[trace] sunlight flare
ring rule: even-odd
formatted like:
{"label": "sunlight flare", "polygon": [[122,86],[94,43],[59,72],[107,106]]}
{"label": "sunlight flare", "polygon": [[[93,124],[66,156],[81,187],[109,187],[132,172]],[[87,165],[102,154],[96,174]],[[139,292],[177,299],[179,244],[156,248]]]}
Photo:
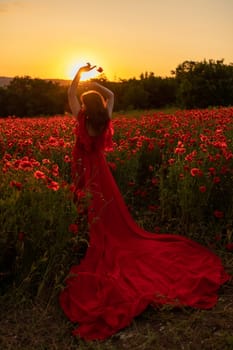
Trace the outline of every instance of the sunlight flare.
{"label": "sunlight flare", "polygon": [[[80,60],[70,63],[67,69],[67,75],[69,79],[73,79],[79,68],[87,64],[89,61],[85,60]],[[82,73],[80,81],[85,81],[96,77],[99,73],[98,70],[97,72],[98,67],[97,65],[94,69],[88,72]],[[91,64],[95,65],[95,63],[90,62]]]}

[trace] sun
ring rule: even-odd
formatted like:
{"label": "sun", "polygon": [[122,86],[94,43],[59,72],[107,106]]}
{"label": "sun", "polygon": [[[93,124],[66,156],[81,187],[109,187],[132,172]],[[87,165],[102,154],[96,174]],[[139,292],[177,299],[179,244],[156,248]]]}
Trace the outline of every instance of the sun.
{"label": "sun", "polygon": [[[79,68],[87,64],[90,61],[84,60],[79,60],[74,62],[72,62],[68,64],[67,69],[67,73],[68,79],[72,80],[77,72]],[[88,80],[97,76],[100,73],[95,69],[94,69],[89,72],[87,72],[83,73],[80,79],[80,81],[83,81]],[[90,63],[95,65],[95,63],[94,62],[90,62]]]}

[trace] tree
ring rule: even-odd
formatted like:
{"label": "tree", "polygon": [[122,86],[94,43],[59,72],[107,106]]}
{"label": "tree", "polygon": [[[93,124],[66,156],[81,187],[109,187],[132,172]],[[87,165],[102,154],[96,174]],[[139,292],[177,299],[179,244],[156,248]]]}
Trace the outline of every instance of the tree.
{"label": "tree", "polygon": [[180,106],[184,108],[205,108],[209,106],[225,106],[233,104],[233,64],[225,65],[223,59],[215,61],[213,60],[197,62],[191,61],[185,61],[177,67],[174,73],[177,85],[177,101]]}
{"label": "tree", "polygon": [[59,84],[41,79],[32,79],[27,76],[23,77],[15,77],[5,89],[0,91],[0,115],[2,116],[15,115],[19,117],[60,114],[64,113],[64,107],[67,99],[66,88],[59,85]]}

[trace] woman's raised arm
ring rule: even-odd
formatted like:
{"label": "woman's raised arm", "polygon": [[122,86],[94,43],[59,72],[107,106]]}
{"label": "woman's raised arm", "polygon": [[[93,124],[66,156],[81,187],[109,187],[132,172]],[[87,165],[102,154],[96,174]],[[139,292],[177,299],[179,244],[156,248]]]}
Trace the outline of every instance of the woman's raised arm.
{"label": "woman's raised arm", "polygon": [[69,105],[73,115],[77,118],[79,112],[81,107],[80,104],[80,103],[77,97],[77,90],[81,75],[83,72],[87,72],[91,70],[97,66],[91,66],[88,62],[87,65],[80,68],[77,72],[74,78],[71,83],[70,87],[68,89],[68,97]]}

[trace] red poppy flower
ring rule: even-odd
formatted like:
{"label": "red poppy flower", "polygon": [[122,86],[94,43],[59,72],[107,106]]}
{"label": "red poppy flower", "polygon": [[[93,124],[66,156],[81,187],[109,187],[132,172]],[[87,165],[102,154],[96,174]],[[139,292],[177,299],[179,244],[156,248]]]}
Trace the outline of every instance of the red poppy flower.
{"label": "red poppy flower", "polygon": [[34,172],[34,177],[38,179],[43,179],[47,176],[41,171],[38,170]]}
{"label": "red poppy flower", "polygon": [[98,67],[97,70],[100,74],[101,73],[103,72],[103,68],[102,67]]}
{"label": "red poppy flower", "polygon": [[159,180],[158,179],[153,177],[151,180],[151,182],[153,185],[157,185],[159,182]]}
{"label": "red poppy flower", "polygon": [[229,243],[226,245],[226,249],[229,251],[233,251],[233,243]]}
{"label": "red poppy flower", "polygon": [[199,191],[202,193],[206,192],[206,186],[203,185],[199,187]]}
{"label": "red poppy flower", "polygon": [[198,168],[192,168],[190,172],[193,177],[198,176],[202,176],[203,175],[202,171]]}
{"label": "red poppy flower", "polygon": [[64,160],[66,163],[70,163],[71,161],[70,157],[67,155],[64,156]]}
{"label": "red poppy flower", "polygon": [[175,163],[175,159],[174,158],[170,158],[168,161],[169,165],[171,165]]}
{"label": "red poppy flower", "polygon": [[73,184],[71,184],[70,187],[70,191],[73,193],[75,193],[76,189],[76,186]]}
{"label": "red poppy flower", "polygon": [[12,159],[12,158],[11,154],[6,153],[3,158],[3,161],[8,161]]}
{"label": "red poppy flower", "polygon": [[154,150],[154,144],[151,142],[149,142],[148,145],[148,150],[150,151]]}
{"label": "red poppy flower", "polygon": [[22,160],[21,162],[20,160],[19,167],[20,169],[25,170],[25,171],[30,170],[32,169],[32,165],[31,161],[27,160]]}
{"label": "red poppy flower", "polygon": [[52,167],[51,174],[52,172],[52,175],[56,177],[59,176],[59,166],[56,164],[55,163]]}
{"label": "red poppy flower", "polygon": [[223,212],[219,210],[215,210],[214,212],[214,216],[217,218],[223,218],[224,214]]}
{"label": "red poppy flower", "polygon": [[211,167],[209,169],[210,174],[213,175],[214,175],[216,171],[215,168]]}
{"label": "red poppy flower", "polygon": [[76,224],[70,224],[69,227],[69,232],[73,233],[75,235],[79,234],[78,233],[78,225]]}
{"label": "red poppy flower", "polygon": [[79,200],[82,200],[80,199],[85,198],[86,195],[84,191],[79,189],[76,191],[76,194]]}
{"label": "red poppy flower", "polygon": [[182,147],[179,147],[175,148],[175,153],[178,154],[184,154],[186,152],[186,148]]}
{"label": "red poppy flower", "polygon": [[217,176],[213,178],[213,182],[216,184],[221,182],[221,181],[220,177]]}
{"label": "red poppy flower", "polygon": [[22,184],[19,182],[12,180],[10,183],[11,186],[17,188],[15,189],[21,190],[22,188]]}
{"label": "red poppy flower", "polygon": [[42,162],[44,164],[50,164],[51,163],[49,159],[43,159]]}
{"label": "red poppy flower", "polygon": [[109,167],[113,170],[116,170],[116,166],[117,167],[115,163],[113,162],[108,162]]}
{"label": "red poppy flower", "polygon": [[60,187],[58,183],[54,181],[51,181],[47,186],[48,188],[54,190],[52,191],[57,191],[59,188]]}

